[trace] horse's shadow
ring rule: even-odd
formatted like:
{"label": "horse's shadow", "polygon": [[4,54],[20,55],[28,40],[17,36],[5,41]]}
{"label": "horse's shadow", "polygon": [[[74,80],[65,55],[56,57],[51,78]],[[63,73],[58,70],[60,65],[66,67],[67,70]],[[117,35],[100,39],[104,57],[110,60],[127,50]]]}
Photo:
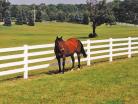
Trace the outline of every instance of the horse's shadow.
{"label": "horse's shadow", "polygon": [[79,39],[89,39],[89,37],[76,37]]}
{"label": "horse's shadow", "polygon": [[[60,74],[62,73],[58,71],[60,70],[56,69],[58,70],[52,70],[44,73],[48,75]],[[78,69],[78,67],[74,67],[73,69],[71,68],[67,68],[63,71],[65,72],[68,72],[73,70],[74,71]],[[81,67],[82,67],[82,66],[81,65]]]}
{"label": "horse's shadow", "polygon": [[[44,73],[50,75],[56,74],[60,74],[60,73],[58,69],[56,70],[51,70],[47,72]],[[67,68],[63,71],[68,72],[72,69],[71,68]]]}

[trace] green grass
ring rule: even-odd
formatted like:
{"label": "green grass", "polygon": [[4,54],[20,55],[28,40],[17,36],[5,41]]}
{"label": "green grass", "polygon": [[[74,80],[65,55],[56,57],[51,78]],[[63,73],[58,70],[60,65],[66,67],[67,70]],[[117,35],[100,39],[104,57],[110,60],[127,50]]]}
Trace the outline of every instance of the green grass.
{"label": "green grass", "polygon": [[[16,78],[17,74],[3,77],[0,77],[0,104],[59,104],[125,104],[137,104],[138,102],[137,97],[138,99],[138,72],[137,68],[138,66],[137,61],[138,63],[138,59],[136,56],[135,58],[122,60],[111,63],[105,63],[107,62],[102,63],[94,64],[90,67],[84,66],[81,71],[67,72],[63,75],[55,74],[57,75],[51,75],[45,74],[50,70],[57,70],[58,66],[47,68],[42,70],[29,72],[30,77],[28,80],[24,80],[21,78]],[[25,44],[33,45],[42,44],[53,43],[57,35],[61,35],[66,39],[72,37],[78,38],[82,40],[87,38],[88,34],[92,31],[90,26],[86,25],[66,23],[37,23],[35,27],[30,27],[25,25],[21,26],[13,25],[12,27],[8,27],[0,26],[0,35],[1,39],[0,43],[0,47],[12,47],[21,46]],[[97,33],[100,35],[96,39],[119,38],[123,38],[131,36],[134,37],[138,36],[138,28],[134,27],[122,26],[115,25],[117,26],[108,27],[103,25],[97,28]],[[0,69],[1,71],[6,69]],[[4,63],[3,61],[0,63]]]}
{"label": "green grass", "polygon": [[[40,44],[53,43],[57,35],[63,36],[65,40],[66,39],[71,37],[75,37],[80,39],[83,40],[83,39],[88,37],[88,34],[92,31],[90,25],[73,24],[69,23],[53,23],[48,22],[44,23],[37,23],[35,27],[30,27],[25,25],[21,26],[14,25],[10,27],[8,27],[0,26],[0,35],[1,39],[0,43],[0,47],[4,47],[21,46],[27,44],[31,45]],[[101,26],[97,28],[97,32],[99,35],[100,36],[95,39],[97,39],[114,38],[134,36],[138,36],[138,28],[134,27],[122,26],[114,26],[108,27],[104,25]]]}
{"label": "green grass", "polygon": [[138,63],[138,58],[131,58],[133,59],[128,59],[112,62],[114,63],[102,63],[93,65],[90,67],[83,67],[80,71],[68,72],[67,72],[63,75],[55,74],[57,75],[48,75],[44,73],[34,76],[27,80],[19,79],[13,80],[9,80],[1,81],[0,84],[0,91],[1,89],[0,98],[0,103],[3,104],[57,104],[138,104],[138,80],[137,75],[138,77],[138,72],[137,68],[138,66],[137,61]]}

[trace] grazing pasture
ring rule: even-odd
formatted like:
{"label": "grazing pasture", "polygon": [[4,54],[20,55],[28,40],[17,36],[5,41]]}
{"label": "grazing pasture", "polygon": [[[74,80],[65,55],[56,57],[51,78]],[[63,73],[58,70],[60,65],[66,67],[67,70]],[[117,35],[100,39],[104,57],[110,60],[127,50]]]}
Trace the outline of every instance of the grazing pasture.
{"label": "grazing pasture", "polygon": [[[45,23],[37,23],[35,27],[31,27],[24,25],[23,26],[13,25],[12,27],[8,27],[0,26],[0,39],[1,39],[0,43],[0,47],[7,47],[20,46],[26,44],[30,45],[42,44],[53,43],[57,35],[62,35],[64,39],[71,38],[69,37],[74,37],[78,38],[82,40],[87,38],[89,33],[92,31],[91,28],[91,26],[87,25],[76,24],[68,23],[55,23],[47,22]],[[138,29],[137,27],[123,26],[119,26],[117,25],[109,27],[104,25],[101,26],[97,28],[97,32],[99,35],[100,36],[94,39],[100,39],[115,38],[122,38],[129,37],[138,36]]]}
{"label": "grazing pasture", "polygon": [[[68,72],[63,75],[57,74],[49,75],[48,70],[56,70],[59,68],[53,64],[54,67],[47,68],[42,70],[31,72],[31,78],[27,80],[23,80],[22,78],[17,78],[12,76],[0,77],[0,104],[32,104],[125,104],[137,104],[138,102],[137,97],[138,99],[138,78],[137,80],[138,73],[137,66],[138,58],[137,57],[130,59],[125,59],[117,61],[110,63],[96,63],[89,67],[85,66],[80,71]],[[11,27],[6,27],[0,26],[0,38],[1,36],[0,47],[2,48],[22,46],[25,44],[32,45],[42,44],[53,43],[55,39],[58,34],[62,35],[66,39],[72,37],[78,38],[82,40],[87,38],[88,35],[91,31],[91,27],[87,25],[76,24],[66,23],[51,23],[48,22],[44,23],[37,23],[35,27],[30,27],[25,25],[21,26],[14,25]],[[97,33],[100,35],[94,39],[118,38],[133,37],[138,37],[138,27],[120,26],[117,25],[109,27],[103,25],[97,28]]]}

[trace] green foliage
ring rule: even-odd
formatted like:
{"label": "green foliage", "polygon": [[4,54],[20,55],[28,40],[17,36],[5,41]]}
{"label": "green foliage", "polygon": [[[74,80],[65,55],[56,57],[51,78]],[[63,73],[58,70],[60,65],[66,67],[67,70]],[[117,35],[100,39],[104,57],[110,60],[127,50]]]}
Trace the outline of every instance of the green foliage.
{"label": "green foliage", "polygon": [[109,8],[106,2],[106,0],[99,1],[97,0],[87,0],[87,4],[90,16],[90,20],[92,21],[93,34],[90,34],[89,37],[92,38],[97,36],[96,31],[96,27],[101,25],[105,23],[110,23],[110,25],[113,21],[114,22],[115,19],[113,13],[112,14],[112,9],[110,9],[111,7]]}
{"label": "green foliage", "polygon": [[4,26],[11,26],[11,21],[10,8],[10,2],[9,2],[5,0],[0,0],[0,21],[3,21],[4,19]]}
{"label": "green foliage", "polygon": [[[36,10],[36,21],[38,21],[40,22],[44,20],[47,21],[56,21],[67,22],[82,23],[88,20],[88,19],[85,15],[86,12],[88,12],[88,8],[89,6],[85,4],[63,4],[51,5],[47,5],[43,3],[39,5],[11,5],[10,4],[9,2],[4,2],[7,0],[0,0],[0,21],[2,21],[4,19],[5,15],[5,11],[9,9],[9,5],[10,5],[10,14],[12,18],[16,18],[18,12],[23,10],[22,14],[23,18],[23,23],[26,24],[27,22],[27,18],[29,15],[28,11],[29,12],[33,11],[35,6]],[[92,4],[93,6],[91,10],[91,15],[93,16],[90,16],[91,21],[95,19],[96,23],[94,23],[95,25],[94,29],[95,28],[100,25],[104,23],[112,25],[113,24],[115,24],[115,21],[120,22],[125,22],[129,23],[138,24],[138,1],[136,0],[123,0],[125,1],[119,0],[115,0],[112,2],[110,2],[106,3],[106,0],[98,1],[100,0],[88,0],[86,1],[91,1],[95,4]],[[95,9],[95,12],[92,11]],[[90,9],[89,10],[90,12]]]}
{"label": "green foliage", "polygon": [[66,20],[66,15],[63,11],[59,11],[57,15],[57,20],[61,22],[62,22]]}
{"label": "green foliage", "polygon": [[11,10],[11,17],[12,17],[16,18],[17,16],[17,15],[21,9],[20,8],[22,7],[15,5],[11,5],[10,9],[11,7],[10,12]]}
{"label": "green foliage", "polygon": [[[72,5],[74,4],[66,4],[50,5],[41,4],[39,5],[19,5],[21,6],[13,5],[11,7],[11,12],[13,13],[11,13],[14,18],[15,16],[19,10],[19,9],[17,11],[17,8],[21,8],[20,9],[20,10],[24,10],[25,12],[32,12],[30,11],[34,10],[34,6],[35,6],[36,12],[36,23],[37,21],[40,22],[43,20],[52,21],[72,22],[78,23],[82,23],[83,17],[83,16],[85,13],[86,11],[87,13],[87,8],[86,4]],[[28,17],[28,13],[26,14]]]}
{"label": "green foliage", "polygon": [[138,24],[138,1],[136,0],[126,0],[122,1],[118,0],[116,0],[112,3],[114,4],[114,8],[113,8],[115,16],[118,22],[123,22],[127,23]]}
{"label": "green foliage", "polygon": [[34,21],[38,22],[42,22],[42,14],[41,9],[38,9],[36,12],[36,20]]}
{"label": "green foliage", "polygon": [[86,13],[83,15],[83,19],[82,23],[88,25],[89,23],[89,18],[88,13]]}
{"label": "green foliage", "polygon": [[4,21],[3,20],[2,13],[0,13],[0,22]]}
{"label": "green foliage", "polygon": [[16,20],[15,24],[18,25],[23,25],[23,18],[22,13],[23,12],[19,11],[16,16]]}
{"label": "green foliage", "polygon": [[28,15],[28,25],[31,26],[35,26],[33,14],[30,12]]}
{"label": "green foliage", "polygon": [[27,14],[28,16],[27,11],[23,10],[22,10],[22,20],[23,24],[27,24]]}
{"label": "green foliage", "polygon": [[4,23],[3,25],[6,26],[11,26],[11,17],[9,11],[10,10],[6,10],[5,12]]}

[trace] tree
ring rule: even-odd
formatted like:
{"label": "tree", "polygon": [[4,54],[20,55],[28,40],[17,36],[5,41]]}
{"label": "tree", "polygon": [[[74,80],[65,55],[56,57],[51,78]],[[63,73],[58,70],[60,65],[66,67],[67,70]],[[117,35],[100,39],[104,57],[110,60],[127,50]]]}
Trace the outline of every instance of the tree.
{"label": "tree", "polygon": [[22,11],[22,20],[23,24],[27,24],[27,11],[23,10]]}
{"label": "tree", "polygon": [[89,18],[88,13],[84,13],[83,18],[83,19],[82,23],[88,25],[89,23]]}
{"label": "tree", "polygon": [[19,11],[20,6],[15,5],[11,5],[10,9],[11,13],[11,17],[15,17],[16,18]]}
{"label": "tree", "polygon": [[115,0],[112,2],[114,15],[116,17],[116,21],[119,21],[119,18],[121,14],[120,11],[121,13],[120,9],[120,5],[121,1],[119,0]]}
{"label": "tree", "polygon": [[3,20],[2,17],[3,19],[2,14],[3,13],[0,13],[0,22],[4,21]]}
{"label": "tree", "polygon": [[34,26],[35,25],[33,15],[31,12],[28,14],[28,25],[30,26]]}
{"label": "tree", "polygon": [[34,21],[38,22],[42,22],[42,14],[41,9],[38,9],[36,13],[36,20]]}
{"label": "tree", "polygon": [[23,25],[23,19],[22,12],[19,10],[17,13],[16,17],[16,21],[15,24],[18,25]]}
{"label": "tree", "polygon": [[11,24],[11,20],[10,9],[9,11],[10,7],[9,9],[10,5],[10,2],[9,2],[5,0],[0,0],[0,21],[3,21],[4,19],[4,25],[6,26],[10,26]]}
{"label": "tree", "polygon": [[124,22],[129,23],[136,24],[138,20],[138,1],[136,0],[124,0],[124,1],[120,3],[120,8],[124,17],[123,16],[121,21],[125,20],[124,21]]}
{"label": "tree", "polygon": [[116,19],[114,15],[113,9],[114,7],[112,2],[108,2],[110,3],[107,3],[107,7],[106,14],[107,12],[106,16],[105,20],[106,19],[105,21],[107,25],[115,25],[116,23]]}
{"label": "tree", "polygon": [[9,9],[7,9],[4,14],[4,24],[2,25],[7,26],[11,26],[12,25],[11,22],[11,17]]}
{"label": "tree", "polygon": [[9,11],[7,11],[9,10],[5,11],[4,24],[2,25],[7,26],[11,26],[11,17]]}
{"label": "tree", "polygon": [[65,21],[66,17],[65,13],[63,11],[59,11],[57,14],[57,20],[61,22]]}
{"label": "tree", "polygon": [[3,1],[0,0],[0,22],[3,21],[3,5],[2,7]]}
{"label": "tree", "polygon": [[110,9],[108,9],[106,2],[106,0],[101,1],[95,0],[87,0],[87,4],[89,13],[90,15],[90,19],[92,22],[93,33],[89,34],[89,37],[92,38],[98,36],[96,33],[96,27],[101,25],[102,24],[103,24],[109,21],[110,17],[109,19],[110,15],[111,12]]}

